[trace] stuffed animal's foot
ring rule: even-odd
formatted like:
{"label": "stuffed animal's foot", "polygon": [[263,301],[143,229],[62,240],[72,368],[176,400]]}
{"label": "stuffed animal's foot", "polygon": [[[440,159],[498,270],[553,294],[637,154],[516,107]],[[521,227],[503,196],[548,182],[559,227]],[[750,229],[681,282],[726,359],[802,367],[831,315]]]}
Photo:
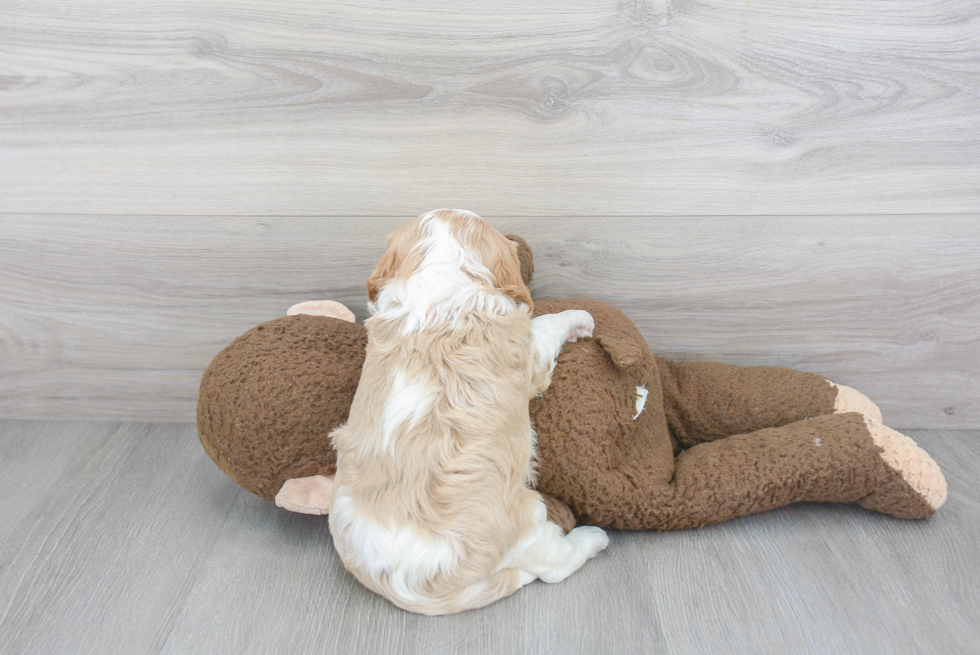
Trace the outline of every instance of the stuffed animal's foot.
{"label": "stuffed animal's foot", "polygon": [[275,498],[276,505],[293,512],[316,515],[324,515],[329,514],[332,496],[333,476],[314,475],[309,477],[289,479],[285,482]]}
{"label": "stuffed animal's foot", "polygon": [[335,301],[325,300],[315,300],[302,302],[291,306],[287,311],[287,316],[291,316],[301,314],[331,317],[352,322],[356,322],[354,314],[343,304]]}
{"label": "stuffed animal's foot", "polygon": [[857,412],[882,424],[882,415],[880,409],[866,396],[860,392],[848,386],[840,385],[830,382],[831,385],[836,388],[837,394],[834,404],[834,414]]}
{"label": "stuffed animal's foot", "polygon": [[947,486],[944,476],[935,461],[910,438],[866,416],[865,422],[876,446],[882,449],[880,455],[887,465],[895,474],[883,487],[857,503],[863,507],[905,519],[927,518],[932,515],[947,499]]}

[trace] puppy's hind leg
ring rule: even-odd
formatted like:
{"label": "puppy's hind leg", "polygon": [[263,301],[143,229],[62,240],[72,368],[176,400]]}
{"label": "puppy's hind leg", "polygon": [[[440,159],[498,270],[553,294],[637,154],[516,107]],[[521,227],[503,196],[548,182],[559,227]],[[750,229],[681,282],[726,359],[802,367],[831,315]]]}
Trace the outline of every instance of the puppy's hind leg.
{"label": "puppy's hind leg", "polygon": [[601,528],[590,526],[576,527],[565,536],[558,525],[547,520],[547,511],[543,501],[538,500],[533,510],[535,523],[532,531],[521,540],[508,559],[522,571],[521,581],[522,585],[536,578],[549,583],[561,582],[608,545],[610,539]]}

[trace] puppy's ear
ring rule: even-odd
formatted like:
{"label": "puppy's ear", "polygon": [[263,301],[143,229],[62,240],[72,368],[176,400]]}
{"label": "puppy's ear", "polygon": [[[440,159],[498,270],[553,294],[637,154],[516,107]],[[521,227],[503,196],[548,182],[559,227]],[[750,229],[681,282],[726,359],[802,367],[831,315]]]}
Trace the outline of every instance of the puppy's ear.
{"label": "puppy's ear", "polygon": [[386,252],[379,260],[374,270],[366,282],[368,297],[371,302],[375,302],[380,291],[387,282],[393,276],[398,264],[396,249],[392,247],[389,240],[389,246]]}
{"label": "puppy's ear", "polygon": [[499,253],[499,256],[495,257],[490,269],[495,278],[496,286],[502,290],[504,294],[519,302],[523,302],[533,309],[533,304],[530,291],[522,276],[521,266],[517,253],[517,243],[508,240],[506,250]]}

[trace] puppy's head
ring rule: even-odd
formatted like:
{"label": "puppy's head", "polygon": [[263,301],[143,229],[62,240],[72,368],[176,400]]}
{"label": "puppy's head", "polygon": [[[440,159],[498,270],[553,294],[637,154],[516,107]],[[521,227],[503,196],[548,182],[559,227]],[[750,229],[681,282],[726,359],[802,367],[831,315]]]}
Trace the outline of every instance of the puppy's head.
{"label": "puppy's head", "polygon": [[368,297],[373,303],[386,284],[394,278],[406,279],[434,261],[456,266],[472,279],[484,283],[520,303],[532,304],[529,288],[522,278],[517,243],[507,238],[476,214],[464,210],[444,209],[424,214],[387,236],[387,248],[367,282]]}

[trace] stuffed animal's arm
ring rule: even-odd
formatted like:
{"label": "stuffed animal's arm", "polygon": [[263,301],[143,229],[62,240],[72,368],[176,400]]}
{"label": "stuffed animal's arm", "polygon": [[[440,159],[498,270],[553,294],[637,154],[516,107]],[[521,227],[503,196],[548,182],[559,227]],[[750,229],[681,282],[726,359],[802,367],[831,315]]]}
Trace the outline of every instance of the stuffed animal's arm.
{"label": "stuffed animal's arm", "polygon": [[301,478],[293,478],[286,480],[282,487],[275,497],[275,505],[293,512],[317,515],[326,515],[330,512],[334,476],[315,475]]}
{"label": "stuffed animal's arm", "polygon": [[880,422],[881,412],[868,398],[851,388],[837,385],[818,375],[786,368],[763,366],[744,367],[720,363],[671,361],[656,356],[663,391],[664,407],[669,429],[682,447],[686,448],[702,442],[772,427],[777,427],[815,416],[856,411]]}

